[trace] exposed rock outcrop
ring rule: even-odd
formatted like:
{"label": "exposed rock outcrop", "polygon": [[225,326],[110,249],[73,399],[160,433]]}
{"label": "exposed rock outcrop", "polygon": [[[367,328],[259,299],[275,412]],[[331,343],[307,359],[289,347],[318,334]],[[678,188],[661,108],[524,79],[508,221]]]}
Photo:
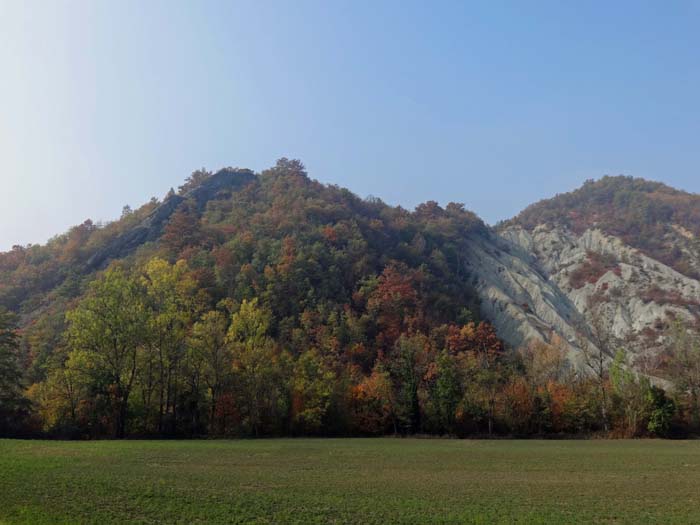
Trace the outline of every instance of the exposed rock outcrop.
{"label": "exposed rock outcrop", "polygon": [[145,219],[135,227],[121,235],[93,255],[87,262],[88,269],[93,270],[106,266],[109,261],[127,256],[144,243],[155,241],[160,237],[167,222],[176,209],[186,200],[192,200],[200,210],[204,208],[207,202],[215,198],[219,192],[239,190],[254,180],[255,176],[253,172],[249,170],[222,169],[207,179],[200,185],[184,195],[173,195],[168,198],[160,205]]}
{"label": "exposed rock outcrop", "polygon": [[514,349],[526,344],[531,340],[550,341],[554,333],[558,334],[569,348],[568,356],[574,365],[581,366],[583,362],[578,339],[586,336],[578,334],[587,322],[568,297],[542,271],[533,257],[518,245],[489,231],[486,235],[473,235],[469,237],[469,249],[465,256],[477,290],[481,298],[482,314],[494,324],[501,338]]}
{"label": "exposed rock outcrop", "polygon": [[553,332],[559,334],[569,345],[569,357],[579,367],[582,361],[580,342],[592,343],[590,337],[584,335],[593,325],[605,331],[616,344],[633,354],[632,364],[644,368],[662,346],[664,333],[674,317],[696,322],[700,316],[700,282],[690,278],[624,244],[620,239],[607,235],[596,229],[590,229],[578,235],[560,226],[541,225],[530,231],[518,226],[511,226],[491,235],[472,239],[470,252],[467,256],[481,296],[483,313],[493,321],[503,339],[513,346],[519,346],[531,339],[547,340]]}

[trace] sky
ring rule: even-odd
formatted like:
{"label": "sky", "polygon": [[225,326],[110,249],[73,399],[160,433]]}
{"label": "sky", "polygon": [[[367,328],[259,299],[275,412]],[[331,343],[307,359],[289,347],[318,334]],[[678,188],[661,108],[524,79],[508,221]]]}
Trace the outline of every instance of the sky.
{"label": "sky", "polygon": [[700,1],[656,2],[441,1],[427,2],[366,0],[284,1],[68,1],[0,0],[0,251],[17,244],[40,243],[87,219],[114,220],[125,204],[137,206],[178,186],[194,169],[239,166],[261,171],[283,156],[302,159],[312,178],[409,208],[427,200],[462,202],[490,223],[513,216],[530,203],[580,186],[584,180],[614,173],[656,179],[693,193],[700,190]]}

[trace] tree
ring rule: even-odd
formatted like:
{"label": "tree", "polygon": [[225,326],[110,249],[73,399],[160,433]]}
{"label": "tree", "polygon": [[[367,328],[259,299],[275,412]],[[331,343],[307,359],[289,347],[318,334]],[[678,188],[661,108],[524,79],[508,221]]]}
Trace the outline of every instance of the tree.
{"label": "tree", "polygon": [[663,389],[652,385],[647,392],[647,403],[649,407],[649,413],[647,425],[647,430],[651,433],[658,436],[667,437],[671,429],[671,424],[676,411],[676,405],[674,401],[668,397]]}
{"label": "tree", "polygon": [[[151,395],[153,387],[157,385],[158,391],[158,413],[157,428],[159,433],[163,433],[168,426],[171,433],[175,431],[177,420],[177,408],[181,367],[185,355],[187,338],[198,307],[197,296],[197,284],[190,274],[187,265],[183,260],[173,265],[162,259],[154,258],[147,263],[140,285],[145,294],[144,303],[147,324],[142,371],[140,385],[147,395],[144,399],[147,410],[151,408]],[[158,375],[153,382],[153,371]]]}
{"label": "tree", "polygon": [[224,425],[216,420],[219,399],[230,382],[232,357],[230,348],[227,343],[228,317],[222,312],[214,310],[206,313],[193,327],[190,344],[195,360],[201,364],[203,378],[208,388],[210,401],[209,412],[209,430],[211,434],[222,433]]}
{"label": "tree", "polygon": [[275,167],[271,168],[268,172],[275,175],[298,176],[306,177],[307,175],[304,164],[299,159],[289,159],[284,157],[277,160]]}
{"label": "tree", "polygon": [[78,432],[81,400],[89,396],[90,377],[79,361],[79,352],[73,352],[65,364],[51,366],[45,380],[39,383],[35,383],[30,389],[30,396],[37,406],[45,430],[63,437],[75,437]]}
{"label": "tree", "polygon": [[212,172],[208,171],[204,168],[192,172],[190,176],[188,176],[184,184],[179,187],[179,194],[184,195],[193,189],[199,186],[203,182],[212,176]]}
{"label": "tree", "polygon": [[279,413],[285,364],[284,356],[278,353],[273,340],[268,334],[270,319],[269,313],[258,307],[257,298],[251,301],[243,300],[237,312],[233,314],[228,334],[228,340],[232,350],[234,379],[240,396],[241,407],[246,423],[253,435],[258,436],[262,430],[265,423]]}
{"label": "tree", "polygon": [[171,254],[178,256],[185,248],[197,246],[203,238],[198,216],[191,202],[185,201],[173,213],[165,227],[161,241],[167,248]]}
{"label": "tree", "polygon": [[390,375],[385,369],[381,361],[377,361],[370,375],[365,377],[352,388],[352,411],[354,428],[364,434],[381,434],[387,430],[394,417],[394,395]]}
{"label": "tree", "polygon": [[147,328],[145,311],[139,282],[118,266],[111,266],[98,281],[93,282],[87,295],[76,308],[66,315],[69,322],[68,339],[73,353],[80,352],[83,357],[82,370],[96,378],[98,374],[105,374],[108,382],[107,388],[114,407],[114,435],[118,438],[125,437],[128,418],[129,399],[135,383],[137,371],[137,350],[144,340]]}
{"label": "tree", "polygon": [[473,338],[473,346],[478,366],[475,380],[481,391],[486,407],[488,434],[493,435],[493,424],[495,419],[497,396],[505,378],[505,370],[502,362],[503,344],[498,338],[492,325],[483,322],[477,325]]}
{"label": "tree", "polygon": [[692,428],[697,429],[700,423],[700,337],[679,320],[674,323],[669,339],[669,346],[670,360],[669,369],[676,390],[679,394],[688,396],[689,400],[690,421]]}
{"label": "tree", "polygon": [[492,325],[484,322],[477,324],[470,322],[463,326],[450,326],[446,339],[447,348],[454,356],[461,378],[463,395],[457,411],[457,418],[462,426],[470,419],[476,423],[486,418],[488,435],[493,433],[498,397],[506,379],[507,371],[503,361],[503,344],[498,338]]}
{"label": "tree", "polygon": [[375,319],[380,332],[377,338],[378,344],[389,351],[401,335],[415,328],[419,302],[419,297],[416,289],[419,278],[419,272],[412,271],[402,264],[391,264],[384,268],[379,277],[366,282],[363,292],[367,294],[367,310],[370,316]]}
{"label": "tree", "polygon": [[438,357],[435,363],[436,380],[432,395],[436,409],[440,426],[443,430],[451,433],[455,431],[455,421],[457,409],[462,396],[462,392],[458,370],[454,359],[447,350],[443,350]]}
{"label": "tree", "polygon": [[605,432],[609,432],[609,386],[608,367],[618,343],[609,327],[604,314],[600,309],[595,309],[595,304],[589,300],[590,321],[588,330],[582,328],[577,333],[577,342],[582,351],[586,366],[590,370],[598,392],[599,421],[602,428]]}
{"label": "tree", "polygon": [[335,375],[325,363],[323,359],[316,350],[308,350],[299,356],[294,366],[292,385],[292,400],[293,420],[305,432],[317,432],[322,426],[324,416],[329,406],[335,380]]}
{"label": "tree", "polygon": [[622,425],[622,430],[626,436],[632,437],[638,434],[642,428],[642,424],[648,415],[650,407],[648,403],[654,399],[649,397],[650,384],[647,378],[639,376],[626,365],[626,358],[624,350],[618,350],[610,369],[610,374],[613,391],[614,399],[620,405],[620,409],[623,420]]}
{"label": "tree", "polygon": [[566,357],[566,349],[560,336],[554,334],[551,339],[550,343],[539,341],[532,341],[526,346],[519,350],[529,382],[536,388],[547,388],[547,385],[553,382],[560,382],[570,378],[566,378],[569,368]]}
{"label": "tree", "polygon": [[558,335],[554,333],[550,343],[539,341],[532,341],[518,351],[524,367],[524,376],[530,389],[533,405],[532,421],[535,425],[537,433],[541,433],[554,424],[554,418],[557,407],[553,406],[557,398],[556,394],[561,394],[560,384],[570,385],[577,380],[574,373],[570,368],[566,358],[566,348],[563,341]]}
{"label": "tree", "polygon": [[389,357],[389,368],[394,387],[395,411],[397,422],[403,432],[414,433],[421,431],[421,408],[419,398],[419,389],[428,364],[427,353],[429,349],[429,344],[426,337],[422,334],[410,335],[402,334]]}
{"label": "tree", "polygon": [[14,315],[0,307],[0,435],[10,435],[20,430],[22,422],[28,413],[29,405],[28,401],[24,395],[22,376],[18,353],[19,347],[19,341],[16,328],[16,319]]}
{"label": "tree", "polygon": [[[540,433],[542,429],[544,416],[548,415],[549,410],[537,405],[538,398],[533,392],[530,384],[524,376],[517,374],[510,374],[502,387],[501,398],[503,420],[509,430],[518,434],[525,434],[533,431],[537,424],[537,432]],[[540,413],[536,412],[539,407]]]}

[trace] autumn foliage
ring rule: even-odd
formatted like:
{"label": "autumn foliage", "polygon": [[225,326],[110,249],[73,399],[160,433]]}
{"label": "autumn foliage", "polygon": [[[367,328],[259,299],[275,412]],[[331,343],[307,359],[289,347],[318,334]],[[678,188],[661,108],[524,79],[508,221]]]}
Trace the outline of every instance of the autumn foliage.
{"label": "autumn foliage", "polygon": [[[97,272],[87,264],[93,254],[149,218],[160,203],[156,199],[107,226],[87,222],[43,246],[18,247],[0,257],[0,305],[20,315],[20,319],[0,311],[0,381],[9,395],[0,399],[1,433],[68,437],[334,435],[430,434],[459,436],[569,434],[601,432],[599,386],[567,367],[562,341],[534,342],[520,351],[505,348],[493,326],[480,318],[479,301],[463,259],[467,235],[479,235],[486,227],[460,204],[427,202],[412,212],[311,180],[299,161],[283,159],[239,191],[220,191],[204,204],[185,198],[213,175],[202,169],[191,176],[179,192],[184,196],[159,235]],[[669,430],[666,399],[636,378],[621,373],[605,380],[610,419],[639,434]],[[589,280],[615,265],[592,256],[581,280]]]}

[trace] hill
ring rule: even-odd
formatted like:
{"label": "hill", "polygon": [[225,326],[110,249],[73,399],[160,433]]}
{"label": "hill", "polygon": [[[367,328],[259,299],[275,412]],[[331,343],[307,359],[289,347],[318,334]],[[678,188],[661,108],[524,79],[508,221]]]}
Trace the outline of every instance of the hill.
{"label": "hill", "polygon": [[532,258],[539,271],[566,296],[583,318],[591,341],[607,348],[610,360],[618,347],[628,351],[629,364],[638,370],[664,376],[664,361],[668,358],[669,332],[680,322],[698,327],[700,321],[700,283],[698,279],[700,264],[700,196],[676,190],[660,183],[620,176],[588,181],[577,190],[531,205],[516,217],[499,225],[497,230],[503,239]]}
{"label": "hill", "polygon": [[[486,227],[475,215],[452,203],[444,209],[430,201],[410,212],[386,205],[377,199],[361,200],[347,190],[310,180],[300,162],[281,159],[275,167],[258,175],[246,170],[227,169],[214,173],[195,172],[177,194],[171,193],[161,202],[154,199],[135,211],[126,209],[121,219],[105,226],[88,221],[42,246],[18,247],[0,257],[1,280],[0,305],[18,314],[25,382],[33,387],[32,397],[46,412],[41,423],[46,428],[94,426],[95,434],[111,431],[96,418],[95,413],[124,410],[133,384],[146,388],[118,362],[93,354],[95,374],[107,373],[106,384],[131,383],[129,391],[116,396],[100,389],[78,415],[71,394],[60,389],[79,347],[94,348],[96,338],[117,331],[109,318],[124,314],[124,325],[139,331],[134,340],[120,348],[125,354],[158,353],[159,390],[138,409],[146,412],[135,432],[148,433],[181,432],[186,396],[207,396],[212,412],[225,387],[219,383],[231,381],[231,360],[219,364],[208,346],[200,351],[197,373],[202,381],[215,381],[203,369],[216,376],[217,386],[202,387],[207,393],[188,383],[184,368],[198,337],[234,338],[229,329],[230,316],[253,316],[264,325],[265,359],[281,360],[268,380],[302,356],[316,372],[314,388],[328,388],[329,376],[353,385],[378,371],[403,341],[409,351],[437,352],[452,326],[474,326],[474,337],[495,338],[484,324],[481,328],[477,293],[461,260],[468,233],[486,232]],[[282,432],[294,428],[313,431],[323,424],[322,415],[332,409],[345,412],[347,399],[331,399],[330,391],[323,394],[305,416],[303,402],[292,410],[289,387],[280,383],[279,408],[248,406],[233,427],[242,432]],[[421,421],[416,405],[417,389],[396,394],[409,396],[404,414],[385,412],[369,431],[380,431],[390,426],[416,430]],[[104,285],[120,296],[112,310],[95,312],[109,300]],[[174,310],[164,326],[155,326],[168,303]],[[188,432],[206,432],[206,422],[188,426]],[[93,340],[82,342],[82,337],[98,324]],[[81,399],[98,386],[92,383],[77,397]],[[130,311],[117,311],[118,305],[132,304]],[[136,296],[126,296],[133,285]],[[145,319],[132,316],[138,309]],[[121,435],[124,427],[110,430]]]}
{"label": "hill", "polygon": [[[677,390],[675,402],[658,386],[699,385],[675,366],[683,357],[667,353],[673,322],[696,322],[699,310],[700,283],[634,248],[633,204],[675,195],[682,204],[668,212],[652,211],[649,229],[665,228],[662,215],[678,220],[665,233],[680,232],[678,264],[692,260],[692,213],[683,209],[693,197],[657,184],[629,179],[607,179],[585,185],[575,197],[563,196],[538,204],[494,231],[457,202],[441,207],[431,200],[410,211],[311,180],[300,161],[282,159],[259,175],[245,169],[194,172],[178,191],[133,210],[125,206],[121,219],[103,226],[88,221],[42,246],[17,247],[0,257],[0,317],[0,373],[8,395],[0,400],[1,433],[64,436],[330,435],[398,433],[503,434],[618,432],[624,435],[666,434],[673,428],[690,429],[699,413],[696,401]],[[628,221],[623,230],[613,230],[616,214]],[[604,203],[619,201],[621,210],[610,211]]]}
{"label": "hill", "polygon": [[690,277],[698,279],[700,275],[700,195],[680,191],[660,183],[637,178],[621,176],[613,177],[607,176],[597,180],[588,180],[577,190],[538,202],[528,207],[512,220],[506,222],[503,227],[518,225],[530,231],[541,224],[560,225],[579,235],[588,229],[596,228],[608,235],[618,237],[626,244]]}

